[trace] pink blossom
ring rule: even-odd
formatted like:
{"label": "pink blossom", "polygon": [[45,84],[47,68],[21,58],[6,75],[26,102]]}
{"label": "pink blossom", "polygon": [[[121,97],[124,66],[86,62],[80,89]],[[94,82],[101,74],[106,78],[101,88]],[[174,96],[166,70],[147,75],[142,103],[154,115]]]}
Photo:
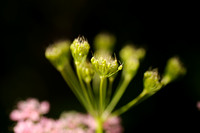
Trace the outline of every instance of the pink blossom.
{"label": "pink blossom", "polygon": [[[72,111],[74,112],[70,112],[64,113],[62,114],[60,119],[57,122],[57,124],[58,128],[63,129],[63,128],[68,129],[65,131],[67,131],[66,133],[73,131],[73,133],[77,132],[77,133],[81,132],[88,133],[94,133],[95,129],[96,128],[92,127],[94,123],[93,124],[94,120],[92,117],[89,116],[89,115],[76,112]],[[91,123],[88,122],[93,122]],[[82,132],[81,130],[82,127]],[[88,119],[89,118],[91,119]]]}
{"label": "pink blossom", "polygon": [[56,121],[52,119],[44,117],[43,116],[37,124],[36,124],[35,128],[37,132],[38,133],[47,133],[53,131],[55,131],[55,123]]}
{"label": "pink blossom", "polygon": [[14,128],[14,132],[17,133],[34,133],[34,123],[32,121],[28,120],[24,121],[19,121]]}
{"label": "pink blossom", "polygon": [[11,120],[16,121],[24,120],[26,119],[30,119],[34,121],[35,121],[39,120],[41,115],[45,114],[49,111],[49,107],[50,107],[48,102],[44,101],[40,104],[39,101],[33,98],[29,98],[28,100],[24,101],[20,101],[17,106],[18,108],[12,111],[10,115]]}
{"label": "pink blossom", "polygon": [[[11,120],[16,121],[17,121],[16,125],[14,127],[14,133],[95,133],[96,125],[95,120],[91,115],[87,114],[80,113],[75,111],[66,112],[61,114],[60,118],[56,120],[42,116],[44,114],[48,112],[50,104],[46,101],[41,102],[41,104],[38,100],[31,98],[25,101],[20,101],[18,104],[17,109],[13,110],[10,115]],[[121,121],[119,117],[109,117],[105,122],[103,126],[104,126],[105,133],[122,133],[123,129],[121,125]]]}
{"label": "pink blossom", "polygon": [[121,119],[119,117],[113,116],[111,117],[109,117],[104,124],[104,128],[106,133],[122,133],[123,131],[123,129],[121,125]]}
{"label": "pink blossom", "polygon": [[89,126],[91,130],[95,130],[97,126],[95,120],[91,115],[87,114],[85,115],[85,119],[83,119],[83,124],[84,122],[87,126],[88,124],[88,128]]}

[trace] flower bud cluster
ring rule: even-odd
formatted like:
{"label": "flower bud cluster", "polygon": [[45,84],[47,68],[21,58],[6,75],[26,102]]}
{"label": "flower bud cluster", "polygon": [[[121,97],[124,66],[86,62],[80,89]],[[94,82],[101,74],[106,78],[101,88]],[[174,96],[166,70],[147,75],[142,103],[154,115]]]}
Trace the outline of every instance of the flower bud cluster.
{"label": "flower bud cluster", "polygon": [[124,66],[123,75],[124,75],[129,78],[132,79],[136,73],[138,69],[140,64],[140,60],[144,58],[145,54],[145,50],[142,48],[136,48],[131,45],[126,45],[125,47],[121,49],[120,53],[120,57],[124,64]]}
{"label": "flower bud cluster", "polygon": [[162,83],[166,85],[167,84],[170,82],[175,80],[179,77],[185,74],[186,73],[186,69],[185,68],[178,57],[174,57],[170,58],[167,62],[167,63],[163,77]]}
{"label": "flower bud cluster", "polygon": [[117,72],[122,69],[122,65],[119,65],[117,59],[115,59],[108,53],[104,51],[99,51],[91,58],[91,62],[95,70],[100,76],[101,77],[109,77],[116,73]]}
{"label": "flower bud cluster", "polygon": [[144,74],[144,80],[143,78],[144,86],[144,91],[146,91],[148,93],[154,94],[156,92],[160,89],[161,89],[162,85],[160,81],[160,75],[159,77],[158,72],[157,70],[153,70],[151,71],[146,71]]}
{"label": "flower bud cluster", "polygon": [[165,85],[166,85],[171,82],[175,80],[186,73],[186,69],[185,68],[177,57],[171,57],[167,62],[167,64],[164,73],[161,80],[157,70],[148,71],[144,73],[144,90],[148,92],[154,93],[160,89]]}
{"label": "flower bud cluster", "polygon": [[51,45],[48,47],[47,48],[45,52],[45,55],[48,60],[59,70],[62,70],[66,63],[68,63],[70,55],[70,51],[69,49],[70,43],[67,39],[67,41],[60,41]]}
{"label": "flower bud cluster", "polygon": [[74,40],[70,47],[73,58],[74,58],[75,64],[79,64],[85,61],[89,51],[90,47],[89,43],[88,43],[84,37],[78,37],[78,38]]}
{"label": "flower bud cluster", "polygon": [[112,51],[113,48],[116,41],[116,39],[114,35],[107,33],[101,33],[97,35],[96,36],[94,39],[94,45],[96,50],[99,50]]}
{"label": "flower bud cluster", "polygon": [[121,49],[120,53],[120,57],[122,60],[126,60],[130,58],[135,58],[141,60],[144,58],[146,53],[144,48],[137,48],[130,44],[126,45],[123,49]]}

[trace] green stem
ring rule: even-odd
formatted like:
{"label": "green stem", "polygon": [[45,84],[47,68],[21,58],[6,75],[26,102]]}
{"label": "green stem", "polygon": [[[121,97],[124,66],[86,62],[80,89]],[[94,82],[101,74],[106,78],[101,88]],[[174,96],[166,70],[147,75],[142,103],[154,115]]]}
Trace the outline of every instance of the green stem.
{"label": "green stem", "polygon": [[93,102],[94,101],[94,97],[90,83],[91,82],[86,82],[87,87],[89,96],[91,101]]}
{"label": "green stem", "polygon": [[126,76],[123,81],[120,82],[122,82],[118,88],[117,89],[115,94],[110,103],[106,109],[104,113],[103,117],[106,117],[110,114],[117,104],[125,91],[131,79],[130,78],[126,78]]}
{"label": "green stem", "polygon": [[[87,84],[88,93],[90,98],[90,100],[94,108],[94,111],[96,111],[98,110],[97,105],[97,104],[96,100],[94,96],[94,91],[93,93],[92,88],[90,82],[85,83]],[[96,116],[98,113],[96,112]]]}
{"label": "green stem", "polygon": [[125,112],[132,107],[136,105],[150,96],[149,94],[148,96],[146,91],[143,91],[141,94],[131,101],[117,110],[112,113],[113,115],[118,116]]}
{"label": "green stem", "polygon": [[104,105],[105,95],[104,97],[105,93],[106,92],[104,92],[106,88],[105,88],[104,84],[105,80],[105,77],[101,77],[100,85],[99,94],[99,103],[100,115],[103,111],[103,105],[104,107],[103,103]]}
{"label": "green stem", "polygon": [[114,78],[112,77],[110,77],[109,80],[108,92],[107,101],[106,100],[107,103],[105,104],[108,104],[110,100],[112,93],[112,87],[114,80]]}
{"label": "green stem", "polygon": [[81,85],[81,86],[83,93],[84,96],[88,105],[89,110],[91,114],[94,114],[94,109],[93,108],[90,100],[85,86],[81,77],[79,67],[76,67],[78,78]]}
{"label": "green stem", "polygon": [[103,82],[103,111],[105,109],[106,103],[107,89],[107,78],[105,78]]}
{"label": "green stem", "polygon": [[[68,85],[71,89],[72,91],[78,99],[86,109],[88,112],[88,105],[87,105],[85,100],[82,94],[81,88],[77,78],[74,73],[69,63],[66,63],[65,67],[61,70],[59,70],[62,76]],[[70,78],[69,76],[70,74]]]}
{"label": "green stem", "polygon": [[92,86],[94,94],[95,101],[98,105],[99,101],[99,92],[100,82],[100,78],[98,74],[96,73],[95,72],[92,82]]}
{"label": "green stem", "polygon": [[101,118],[97,118],[96,121],[97,126],[96,131],[96,133],[103,133],[103,123]]}

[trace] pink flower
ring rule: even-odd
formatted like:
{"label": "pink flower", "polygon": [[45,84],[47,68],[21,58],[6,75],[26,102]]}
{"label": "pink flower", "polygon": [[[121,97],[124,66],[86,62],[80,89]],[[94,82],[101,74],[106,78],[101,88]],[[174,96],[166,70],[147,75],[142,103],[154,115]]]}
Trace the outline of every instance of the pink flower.
{"label": "pink flower", "polygon": [[29,119],[34,121],[38,121],[39,120],[41,115],[48,113],[50,105],[49,104],[47,101],[44,101],[40,104],[38,100],[31,98],[27,99],[29,100],[24,101],[20,101],[17,106],[18,108],[12,111],[10,115],[10,119],[14,121],[17,121]]}
{"label": "pink flower", "polygon": [[83,119],[83,123],[85,123],[89,128],[90,126],[90,129],[94,131],[96,128],[97,127],[96,124],[95,120],[91,115],[87,114],[85,115],[85,119]]}
{"label": "pink flower", "polygon": [[123,129],[121,125],[121,119],[118,117],[111,117],[109,118],[108,118],[104,124],[104,128],[106,133],[122,133],[123,131]]}
{"label": "pink flower", "polygon": [[[14,127],[14,132],[17,133],[95,133],[96,127],[95,119],[90,115],[77,112],[74,111],[68,112],[63,113],[60,118],[56,120],[42,116],[42,115],[47,113],[49,110],[50,104],[46,101],[44,101],[40,103],[38,100],[31,98],[27,99],[29,100],[24,101],[20,101],[17,106],[17,109],[13,110],[10,115],[11,120],[17,121],[16,125]],[[119,117],[109,117],[105,123],[104,122],[104,127],[105,133],[122,133],[123,129],[121,125],[121,121]]]}
{"label": "pink flower", "polygon": [[19,121],[14,128],[14,132],[17,133],[34,133],[34,123],[32,121],[28,120],[24,121]]}
{"label": "pink flower", "polygon": [[72,111],[72,112],[63,113],[61,116],[61,118],[57,120],[57,126],[59,129],[63,129],[66,131],[62,133],[77,133],[75,132],[80,133],[94,133],[95,129],[93,126],[94,122],[94,119],[90,116],[89,115],[76,112]]}
{"label": "pink flower", "polygon": [[56,127],[55,129],[55,125],[56,121],[52,119],[44,117],[42,117],[38,123],[37,122],[35,129],[36,127],[37,133],[49,133],[47,132],[52,133],[50,132],[55,131]]}

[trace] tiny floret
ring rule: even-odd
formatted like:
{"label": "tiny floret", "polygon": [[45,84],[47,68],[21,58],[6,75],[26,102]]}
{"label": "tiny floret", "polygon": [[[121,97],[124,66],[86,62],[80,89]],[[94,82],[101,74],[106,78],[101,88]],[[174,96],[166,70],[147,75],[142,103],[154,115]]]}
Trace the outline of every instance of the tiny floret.
{"label": "tiny floret", "polygon": [[89,51],[90,47],[89,43],[87,41],[84,37],[79,37],[77,38],[73,41],[73,42],[70,47],[72,55],[75,61],[75,64],[77,64],[81,63],[85,61]]}

